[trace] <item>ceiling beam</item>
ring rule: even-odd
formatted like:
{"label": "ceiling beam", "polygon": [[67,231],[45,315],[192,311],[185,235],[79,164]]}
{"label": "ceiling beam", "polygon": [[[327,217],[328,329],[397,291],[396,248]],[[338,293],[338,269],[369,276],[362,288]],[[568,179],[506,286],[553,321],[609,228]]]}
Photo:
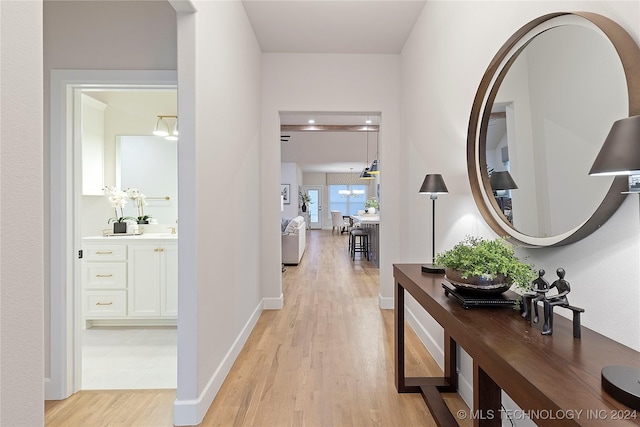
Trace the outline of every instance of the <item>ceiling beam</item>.
{"label": "ceiling beam", "polygon": [[375,132],[379,132],[379,125],[281,125],[281,132],[367,132],[365,131]]}

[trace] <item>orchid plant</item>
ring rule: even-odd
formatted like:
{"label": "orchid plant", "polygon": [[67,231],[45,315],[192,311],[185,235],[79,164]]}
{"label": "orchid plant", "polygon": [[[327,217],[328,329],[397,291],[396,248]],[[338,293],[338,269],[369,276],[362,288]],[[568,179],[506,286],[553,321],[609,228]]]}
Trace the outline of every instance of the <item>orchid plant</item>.
{"label": "orchid plant", "polygon": [[127,202],[127,193],[118,189],[114,187],[105,187],[105,193],[107,194],[109,202],[114,209],[115,217],[110,218],[107,223],[116,222],[120,223],[129,220],[135,220],[132,217],[124,216],[124,207]]}
{"label": "orchid plant", "polygon": [[139,221],[144,221],[149,220],[150,216],[144,214],[144,206],[148,205],[146,204],[146,196],[137,189],[135,188],[130,188],[126,190],[127,197],[136,203],[138,216],[137,219]]}

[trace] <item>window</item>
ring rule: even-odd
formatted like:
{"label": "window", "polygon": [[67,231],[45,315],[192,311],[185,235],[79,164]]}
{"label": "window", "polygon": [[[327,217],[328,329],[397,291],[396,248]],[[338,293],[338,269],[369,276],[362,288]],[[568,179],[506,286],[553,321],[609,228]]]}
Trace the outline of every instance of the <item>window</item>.
{"label": "window", "polygon": [[329,185],[329,202],[330,210],[337,210],[341,211],[343,215],[357,215],[358,210],[365,210],[364,204],[367,199],[367,185],[342,185]]}

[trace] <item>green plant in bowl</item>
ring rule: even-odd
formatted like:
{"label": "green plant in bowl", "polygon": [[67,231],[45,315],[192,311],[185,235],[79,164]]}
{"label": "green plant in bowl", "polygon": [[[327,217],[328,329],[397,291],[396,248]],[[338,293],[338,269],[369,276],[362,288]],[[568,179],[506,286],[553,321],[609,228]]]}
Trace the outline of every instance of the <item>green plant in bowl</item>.
{"label": "green plant in bowl", "polygon": [[456,287],[474,292],[493,293],[503,292],[513,285],[525,291],[530,290],[532,280],[537,276],[532,266],[520,260],[515,254],[514,248],[503,238],[488,240],[478,237],[468,236],[451,249],[438,254],[435,260],[436,264],[445,268],[445,275]]}

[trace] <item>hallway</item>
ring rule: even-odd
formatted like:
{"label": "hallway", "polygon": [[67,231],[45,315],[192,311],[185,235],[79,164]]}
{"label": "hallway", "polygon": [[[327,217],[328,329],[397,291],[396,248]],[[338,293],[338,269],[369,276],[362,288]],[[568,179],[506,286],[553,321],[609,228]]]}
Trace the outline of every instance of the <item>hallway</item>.
{"label": "hallway", "polygon": [[[202,423],[206,426],[420,426],[435,425],[421,396],[417,394],[397,394],[394,384],[393,359],[393,311],[378,309],[378,269],[365,260],[351,261],[347,248],[347,235],[332,234],[327,230],[314,230],[309,233],[306,251],[299,266],[288,266],[283,275],[284,309],[264,311]],[[125,392],[106,391],[102,392],[81,392],[63,402],[47,402],[47,426],[73,425],[100,426],[114,423],[114,419],[128,419],[118,409],[112,394]],[[126,399],[121,399],[123,412],[131,416],[131,410],[137,413],[135,425],[160,426],[158,417],[144,421],[141,413],[153,414],[159,411],[144,407],[150,403],[166,405],[176,393],[172,391],[147,391],[139,394],[129,393]],[[406,366],[408,375],[438,375],[442,372],[407,326],[407,355]],[[79,409],[75,402],[95,406],[90,410],[85,406],[85,418],[72,422],[72,417]],[[462,401],[455,396],[447,400],[456,410]],[[112,405],[101,404],[103,399],[112,399]],[[169,417],[161,425],[172,425]]]}

